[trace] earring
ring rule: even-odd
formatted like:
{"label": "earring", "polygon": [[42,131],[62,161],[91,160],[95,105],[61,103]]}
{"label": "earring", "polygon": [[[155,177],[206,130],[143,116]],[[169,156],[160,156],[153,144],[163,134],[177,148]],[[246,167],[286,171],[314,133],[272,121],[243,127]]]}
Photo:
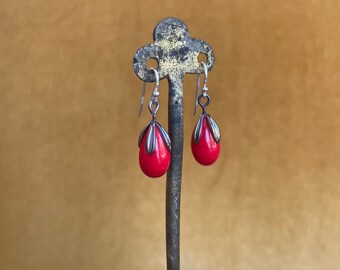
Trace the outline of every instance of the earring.
{"label": "earring", "polygon": [[[155,87],[152,94],[151,99],[148,105],[149,110],[152,116],[152,119],[146,126],[142,131],[139,136],[138,142],[139,152],[139,164],[141,169],[147,177],[155,178],[160,177],[166,173],[168,169],[170,164],[170,160],[171,144],[169,136],[165,129],[157,122],[156,118],[156,114],[159,108],[158,96],[159,96],[158,88],[159,84],[159,75],[156,69],[150,68],[154,71],[155,77]],[[144,101],[145,89],[146,83],[144,82],[143,86],[141,102],[139,114],[140,115],[142,111]]]}
{"label": "earring", "polygon": [[211,116],[206,112],[206,108],[210,103],[210,97],[207,93],[208,89],[207,86],[208,70],[206,65],[203,61],[202,64],[204,71],[204,83],[202,89],[202,94],[198,96],[198,91],[200,84],[200,74],[198,74],[197,84],[196,91],[195,106],[194,115],[196,114],[196,108],[198,103],[202,109],[202,112],[192,134],[192,140],[191,144],[192,152],[196,161],[202,165],[210,165],[214,163],[217,159],[219,155],[220,151],[220,137],[221,139],[220,131],[218,126]]}

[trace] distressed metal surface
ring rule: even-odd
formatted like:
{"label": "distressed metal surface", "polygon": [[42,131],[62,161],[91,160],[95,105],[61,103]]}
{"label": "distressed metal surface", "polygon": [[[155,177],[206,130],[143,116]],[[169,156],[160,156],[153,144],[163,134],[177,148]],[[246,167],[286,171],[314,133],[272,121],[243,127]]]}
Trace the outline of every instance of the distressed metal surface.
{"label": "distressed metal surface", "polygon": [[217,124],[213,118],[208,114],[206,114],[208,125],[210,129],[211,133],[213,136],[214,141],[217,143],[220,141],[221,137],[220,129],[219,128]]}
{"label": "distressed metal surface", "polygon": [[213,51],[210,45],[204,41],[190,37],[187,26],[180,20],[175,18],[170,17],[163,20],[157,25],[153,33],[154,43],[145,46],[139,49],[135,55],[133,62],[133,65],[135,72],[140,79],[147,82],[153,82],[155,79],[153,71],[151,69],[147,69],[146,62],[149,58],[153,58],[157,60],[159,65],[157,70],[161,79],[168,77],[178,78],[182,74],[187,73],[191,73],[195,74],[203,72],[203,68],[198,61],[198,55],[203,52],[207,57],[207,63],[208,71],[212,69],[214,62],[214,56]]}
{"label": "distressed metal surface", "polygon": [[146,67],[146,61],[150,58],[157,59],[158,65],[157,69],[160,79],[168,78],[169,82],[169,116],[168,114],[169,133],[171,141],[171,163],[167,174],[166,195],[166,226],[167,270],[180,270],[180,204],[183,149],[183,81],[185,73],[197,74],[198,73],[203,73],[203,67],[198,61],[199,54],[204,53],[207,58],[207,63],[208,71],[212,69],[215,60],[212,48],[209,44],[204,41],[190,37],[187,26],[180,20],[175,18],[170,17],[163,20],[157,25],[153,33],[154,43],[145,46],[138,50],[134,57],[133,64],[134,70],[137,76],[142,80],[147,82],[151,82],[155,81],[155,77],[154,72]]}
{"label": "distressed metal surface", "polygon": [[176,80],[169,80],[169,116],[168,121],[170,138],[172,143],[171,162],[167,175],[166,194],[166,236],[167,258],[167,270],[180,270],[180,206],[181,184],[182,169],[183,149],[183,80],[184,76],[182,76]]}

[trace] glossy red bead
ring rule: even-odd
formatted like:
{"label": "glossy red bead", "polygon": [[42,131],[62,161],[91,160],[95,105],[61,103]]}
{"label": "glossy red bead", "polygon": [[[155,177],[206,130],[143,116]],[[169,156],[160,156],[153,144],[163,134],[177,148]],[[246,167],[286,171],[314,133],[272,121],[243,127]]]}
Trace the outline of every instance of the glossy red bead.
{"label": "glossy red bead", "polygon": [[197,162],[198,162],[202,165],[210,165],[214,163],[217,159],[219,155],[220,151],[220,142],[216,143],[209,128],[206,117],[203,117],[202,126],[202,130],[200,136],[199,142],[197,143],[194,142],[194,132],[193,134],[191,143],[192,151],[193,155]]}
{"label": "glossy red bead", "polygon": [[149,154],[146,149],[147,130],[144,135],[140,146],[139,155],[139,161],[140,167],[146,176],[153,178],[160,177],[166,173],[169,167],[170,163],[170,153],[166,146],[158,127],[156,126],[155,130],[156,142],[155,148],[153,153]]}

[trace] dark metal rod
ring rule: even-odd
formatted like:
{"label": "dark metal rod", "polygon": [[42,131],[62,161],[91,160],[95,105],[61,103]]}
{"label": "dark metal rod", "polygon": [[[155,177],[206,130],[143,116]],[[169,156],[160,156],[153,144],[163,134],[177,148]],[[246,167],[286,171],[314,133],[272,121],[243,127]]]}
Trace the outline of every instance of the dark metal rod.
{"label": "dark metal rod", "polygon": [[166,241],[167,263],[167,270],[180,270],[180,207],[181,185],[183,151],[183,84],[184,74],[179,74],[176,78],[169,77],[169,101],[168,128],[172,146],[171,155],[171,163],[167,174],[166,193]]}

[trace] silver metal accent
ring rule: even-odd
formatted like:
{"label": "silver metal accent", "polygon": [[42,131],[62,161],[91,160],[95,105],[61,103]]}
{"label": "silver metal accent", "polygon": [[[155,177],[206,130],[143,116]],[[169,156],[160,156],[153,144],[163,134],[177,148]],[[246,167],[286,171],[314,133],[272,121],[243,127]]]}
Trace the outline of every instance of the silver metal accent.
{"label": "silver metal accent", "polygon": [[142,88],[142,94],[141,98],[139,111],[138,116],[140,116],[142,112],[144,100],[145,93],[146,87],[146,82],[144,82]]}
{"label": "silver metal accent", "polygon": [[[210,103],[211,99],[209,95],[204,96],[202,93],[198,98],[198,103],[201,107],[202,109],[202,113],[205,114],[206,112],[206,108]],[[206,98],[207,99],[204,104],[203,102],[202,104],[202,98]]]}
{"label": "silver metal accent", "polygon": [[213,136],[214,141],[217,143],[220,141],[221,137],[220,130],[217,124],[212,117],[208,114],[206,114],[206,118],[207,118],[208,125]]}
{"label": "silver metal accent", "polygon": [[148,135],[147,133],[146,144],[146,149],[149,154],[152,154],[154,152],[156,145],[155,125],[155,121],[151,121],[150,125],[149,123]]}
{"label": "silver metal accent", "polygon": [[[208,89],[207,85],[208,77],[208,69],[206,63],[202,62],[201,63],[202,67],[203,65],[204,81],[202,88],[202,93],[199,97],[198,94],[200,86],[200,80],[201,74],[198,74],[197,76],[196,91],[195,100],[194,111],[193,115],[195,115],[197,110],[197,106],[199,102],[200,97],[205,97],[209,96],[207,94]],[[206,107],[208,105],[207,103]]]}
{"label": "silver metal accent", "polygon": [[[151,99],[148,105],[149,110],[152,115],[155,116],[159,108],[159,103],[157,99]],[[155,108],[151,107],[154,105],[155,105]]]}
{"label": "silver metal accent", "polygon": [[157,70],[158,69],[151,68],[150,67],[151,71],[152,69],[155,75],[155,85],[154,92],[158,90],[159,84],[159,74]]}
{"label": "silver metal accent", "polygon": [[151,120],[143,129],[140,134],[138,140],[138,147],[140,147],[144,136],[147,130],[147,129],[149,126],[151,122]]}
{"label": "silver metal accent", "polygon": [[[142,141],[145,135],[148,137],[147,138],[146,148],[148,153],[151,154],[154,152],[156,145],[156,132],[155,130],[156,126],[159,130],[162,138],[163,139],[168,150],[171,152],[171,141],[169,136],[167,132],[161,124],[154,120],[152,120],[144,127],[139,136],[138,141],[138,147],[140,147],[142,143]],[[146,133],[147,131],[148,131],[147,136]]]}
{"label": "silver metal accent", "polygon": [[171,141],[169,136],[166,130],[157,122],[156,121],[156,125],[159,129],[162,137],[164,141],[169,152],[171,152]]}
{"label": "silver metal accent", "polygon": [[196,91],[195,98],[194,111],[193,115],[196,115],[198,102],[198,95],[200,83],[200,74],[197,74],[197,78]]}
{"label": "silver metal accent", "polygon": [[199,143],[202,131],[202,128],[203,118],[205,115],[206,114],[201,114],[199,119],[195,127],[193,137],[195,145]]}
{"label": "silver metal accent", "polygon": [[208,78],[208,70],[207,66],[205,62],[201,62],[202,65],[204,70],[204,80],[203,91],[206,87],[206,91],[205,89],[206,92],[208,90],[206,86]]}
{"label": "silver metal accent", "polygon": [[[152,114],[155,114],[157,111],[159,107],[158,101],[157,102],[160,93],[159,92],[158,90],[159,86],[159,75],[157,70],[153,68],[151,68],[149,69],[153,70],[155,77],[155,86],[153,92],[151,96],[151,99],[149,103],[149,109]],[[144,98],[146,89],[146,82],[144,82],[143,85],[142,90],[142,94],[141,98],[140,107],[139,111],[138,116],[140,116],[142,112],[144,102]],[[156,107],[155,112],[152,108],[152,104],[156,104]],[[150,104],[151,102],[151,106]]]}

